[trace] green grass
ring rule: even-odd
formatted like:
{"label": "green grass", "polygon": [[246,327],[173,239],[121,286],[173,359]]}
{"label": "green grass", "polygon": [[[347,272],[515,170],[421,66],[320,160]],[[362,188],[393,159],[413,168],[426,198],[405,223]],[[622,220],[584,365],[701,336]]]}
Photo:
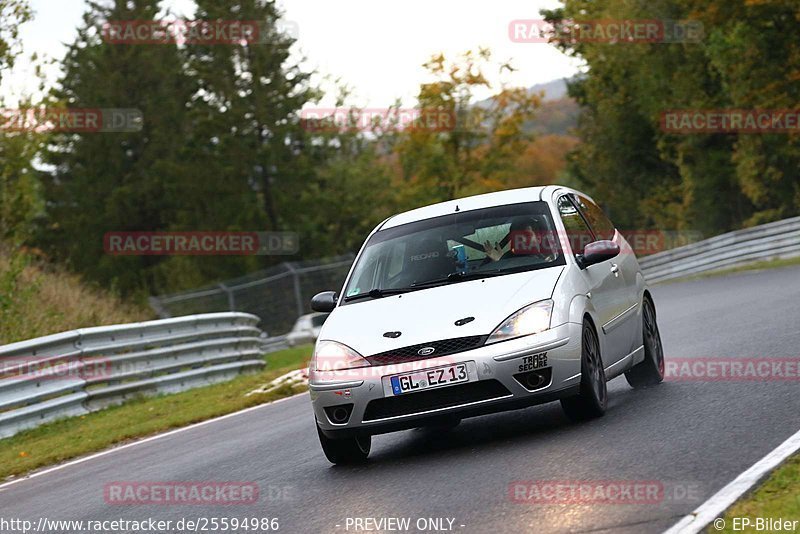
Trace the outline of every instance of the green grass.
{"label": "green grass", "polygon": [[12,250],[0,241],[0,345],[80,328],[154,319],[153,311],[144,303],[124,301],[112,292],[87,283],[78,276],[19,250]]}
{"label": "green grass", "polygon": [[[747,517],[754,521],[757,517],[800,521],[800,454],[796,454],[771,474],[765,482],[726,511],[724,516],[726,527],[722,532],[756,532],[755,528],[735,531],[733,527],[733,517]],[[720,532],[711,526],[707,532]],[[788,532],[797,532],[795,529]]]}
{"label": "green grass", "polygon": [[684,277],[666,281],[663,283],[683,282],[733,274],[742,272],[758,270],[773,269],[796,265],[800,265],[800,257],[794,258],[769,260],[756,262],[745,265]]}
{"label": "green grass", "polygon": [[85,415],[58,420],[20,433],[12,437],[0,440],[0,480],[24,474],[36,469],[102,450],[108,447],[212,418],[291,395],[304,390],[304,386],[284,387],[266,394],[246,395],[278,376],[306,366],[311,356],[311,344],[273,353],[266,356],[267,366],[258,373],[245,374],[227,382],[198,388],[175,394],[136,399],[121,405]]}

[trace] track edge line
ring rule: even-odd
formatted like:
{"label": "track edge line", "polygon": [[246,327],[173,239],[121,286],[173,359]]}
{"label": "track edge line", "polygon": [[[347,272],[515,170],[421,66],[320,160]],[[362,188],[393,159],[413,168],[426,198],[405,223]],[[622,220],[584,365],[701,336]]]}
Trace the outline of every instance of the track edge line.
{"label": "track edge line", "polygon": [[798,431],[737,477],[702,504],[691,513],[685,516],[674,525],[662,534],[696,534],[723,513],[743,495],[790,456],[800,449],[800,429]]}

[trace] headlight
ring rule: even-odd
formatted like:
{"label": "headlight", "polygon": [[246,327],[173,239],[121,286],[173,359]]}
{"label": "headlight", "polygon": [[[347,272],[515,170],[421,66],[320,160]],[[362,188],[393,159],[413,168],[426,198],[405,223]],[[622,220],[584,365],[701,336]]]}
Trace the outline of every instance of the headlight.
{"label": "headlight", "polygon": [[550,326],[550,322],[553,305],[553,300],[549,299],[531,304],[517,311],[501,323],[491,334],[485,344],[489,344],[538,333],[548,329]]}
{"label": "headlight", "polygon": [[315,371],[336,371],[370,366],[370,363],[357,352],[344,344],[328,340],[321,340],[316,345],[312,361],[311,368]]}

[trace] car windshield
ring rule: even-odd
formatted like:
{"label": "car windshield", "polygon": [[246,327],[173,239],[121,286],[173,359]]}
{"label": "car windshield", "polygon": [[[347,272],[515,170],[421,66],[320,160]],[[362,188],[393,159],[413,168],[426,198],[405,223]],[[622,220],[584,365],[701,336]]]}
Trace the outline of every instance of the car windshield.
{"label": "car windshield", "polygon": [[565,264],[548,205],[542,201],[507,205],[455,213],[399,226],[376,232],[369,240],[354,269],[344,293],[346,301],[429,287],[477,278],[544,268]]}

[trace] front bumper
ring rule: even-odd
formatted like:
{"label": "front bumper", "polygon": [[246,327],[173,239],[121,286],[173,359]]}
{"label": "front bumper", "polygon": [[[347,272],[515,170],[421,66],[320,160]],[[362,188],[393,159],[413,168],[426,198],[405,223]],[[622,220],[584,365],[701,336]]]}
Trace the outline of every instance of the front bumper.
{"label": "front bumper", "polygon": [[[354,433],[377,434],[421,426],[443,419],[462,418],[549,402],[578,393],[580,378],[581,336],[582,324],[567,323],[541,333],[481,347],[456,354],[397,365],[375,366],[352,370],[312,374],[309,386],[314,414],[321,431],[331,437]],[[393,396],[387,385],[389,376],[457,363],[466,363],[470,382]],[[536,386],[514,376],[532,369],[525,358],[538,355],[533,361],[540,361],[546,352],[547,364],[534,370],[547,380]],[[342,409],[348,413],[345,422],[335,422],[335,415],[343,415]]]}

